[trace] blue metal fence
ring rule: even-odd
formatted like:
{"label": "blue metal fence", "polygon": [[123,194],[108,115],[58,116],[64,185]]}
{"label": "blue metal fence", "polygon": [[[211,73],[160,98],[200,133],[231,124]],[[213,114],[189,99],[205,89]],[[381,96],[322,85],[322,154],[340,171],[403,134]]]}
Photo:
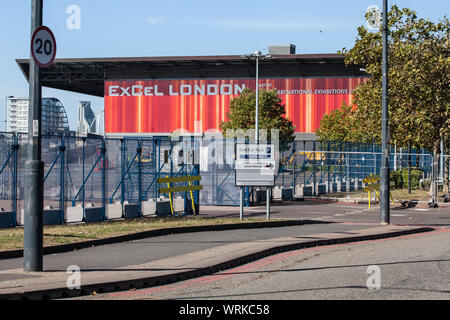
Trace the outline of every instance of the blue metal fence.
{"label": "blue metal fence", "polygon": [[10,133],[6,133],[0,132],[0,179],[1,184],[0,193],[0,226],[9,227],[15,227],[17,219],[17,203],[18,197],[17,193],[18,177],[17,178],[18,170],[18,150],[19,148],[17,135]]}
{"label": "blue metal fence", "polygon": [[[379,145],[371,144],[323,141],[295,141],[285,150],[280,153],[281,159],[276,181],[277,186],[285,188],[294,188],[298,185],[304,188],[309,187],[307,191],[308,195],[316,195],[333,191],[333,184],[335,184],[334,191],[351,191],[355,189],[362,189],[362,183],[364,178],[371,174],[376,175],[380,174],[381,160],[381,149]],[[391,170],[397,170],[408,166],[409,156],[413,168],[421,170],[424,178],[431,179],[432,169],[432,155],[423,149],[419,150],[413,149],[410,154],[397,152],[393,147],[390,153],[390,164]],[[317,189],[323,187],[321,191]]]}
{"label": "blue metal fence", "polygon": [[[170,195],[158,193],[158,178],[194,175],[201,175],[202,190],[193,193],[195,206],[204,205],[239,205],[239,188],[235,188],[234,151],[223,146],[233,146],[236,141],[219,139],[152,137],[115,139],[92,135],[87,137],[59,136],[42,136],[42,156],[45,163],[44,180],[44,224],[60,224],[70,222],[87,222],[118,218],[130,218],[158,214],[170,214],[170,199],[177,214],[189,214],[193,212],[189,192],[180,192]],[[291,189],[291,197],[296,194],[296,188],[301,187],[304,195],[314,195],[339,190],[350,191],[361,186],[362,179],[370,174],[379,174],[381,163],[381,147],[374,144],[362,144],[326,141],[296,141],[283,144],[278,157],[278,170],[276,176],[276,188]],[[24,165],[26,154],[26,134],[0,133],[0,227],[12,227],[23,223]],[[411,153],[412,166],[417,167],[423,172],[424,178],[429,178],[432,171],[432,158],[428,151],[413,149]],[[392,169],[406,167],[409,155],[392,147],[390,161]],[[261,200],[257,188],[245,188],[244,204],[248,206]],[[177,186],[186,185],[188,182],[179,182]]]}

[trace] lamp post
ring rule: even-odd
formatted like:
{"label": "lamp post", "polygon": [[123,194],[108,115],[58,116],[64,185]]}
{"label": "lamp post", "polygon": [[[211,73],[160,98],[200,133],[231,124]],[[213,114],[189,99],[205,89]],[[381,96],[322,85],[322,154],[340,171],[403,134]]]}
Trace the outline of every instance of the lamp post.
{"label": "lamp post", "polygon": [[254,59],[256,62],[256,77],[255,75],[256,81],[256,104],[255,125],[255,141],[258,145],[259,143],[259,60],[268,60],[272,59],[272,56],[268,54],[264,55],[259,51],[256,51],[252,54],[248,54],[241,57],[245,59],[253,61]]}
{"label": "lamp post", "polygon": [[[256,82],[256,104],[255,109],[256,107],[255,118],[255,143],[259,145],[259,60],[268,60],[272,59],[272,56],[268,54],[264,55],[259,51],[255,51],[253,54],[249,54],[242,56],[242,58],[251,61],[256,60],[256,76],[255,74]],[[266,190],[266,211],[267,219],[270,219],[270,186]],[[241,187],[241,218],[242,220],[243,211],[242,206],[243,188]]]}
{"label": "lamp post", "polygon": [[[23,251],[24,263],[24,271],[43,271],[43,180],[44,164],[41,158],[41,109],[42,97],[41,87],[40,68],[31,56],[30,58],[29,89],[28,135],[27,138],[28,147],[27,154],[27,160],[25,163],[25,185],[26,185],[24,197],[24,247]],[[39,27],[42,26],[43,14],[43,0],[33,0],[31,3],[31,34]]]}
{"label": "lamp post", "polygon": [[388,94],[388,34],[389,30],[388,23],[388,0],[383,0],[383,14],[382,37],[383,48],[382,49],[382,160],[380,172],[380,206],[381,224],[386,225],[390,223],[390,210],[389,195],[390,191],[389,180],[390,176],[389,159],[389,131]]}

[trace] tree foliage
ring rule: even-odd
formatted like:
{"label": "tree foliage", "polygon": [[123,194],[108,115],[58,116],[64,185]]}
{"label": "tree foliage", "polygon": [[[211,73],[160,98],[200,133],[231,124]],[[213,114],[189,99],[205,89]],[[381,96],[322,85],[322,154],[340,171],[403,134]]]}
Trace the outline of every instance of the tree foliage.
{"label": "tree foliage", "polygon": [[[427,19],[418,18],[416,12],[409,9],[400,9],[394,5],[388,14],[389,38],[389,113],[390,143],[396,143],[400,146],[407,146],[409,142],[416,147],[423,147],[438,152],[441,138],[446,139],[450,137],[450,64],[448,53],[449,19],[445,17],[435,23]],[[355,91],[351,109],[345,105],[340,111],[325,117],[318,131],[321,139],[332,136],[330,131],[338,131],[335,135],[339,138],[339,132],[346,132],[342,139],[347,141],[370,142],[374,137],[377,142],[381,142],[382,66],[382,36],[381,29],[376,32],[371,32],[362,25],[358,30],[358,35],[354,47],[339,52],[344,55],[346,65],[364,66],[370,76],[369,80],[360,85]],[[349,115],[346,122],[339,119],[340,113]],[[347,128],[339,130],[339,123]],[[370,14],[365,17],[371,19]]]}
{"label": "tree foliage", "polygon": [[[268,136],[272,129],[279,129],[279,141],[292,141],[294,138],[294,132],[295,128],[291,121],[286,118],[286,111],[281,99],[278,95],[276,90],[261,90],[259,93],[259,127],[260,131],[266,128]],[[255,130],[255,118],[256,112],[255,108],[256,102],[256,93],[247,87],[242,91],[240,95],[231,100],[229,110],[227,114],[228,121],[222,122],[220,126],[221,132],[226,136],[227,130],[247,130],[251,129]],[[267,136],[267,140],[270,141],[271,137]],[[260,134],[263,139],[265,136]]]}
{"label": "tree foliage", "polygon": [[360,137],[354,136],[359,132],[353,127],[356,123],[355,114],[356,116],[356,111],[354,107],[348,104],[344,101],[339,109],[335,109],[329,114],[325,114],[321,121],[321,125],[316,132],[320,139],[326,141],[357,141],[361,140]]}

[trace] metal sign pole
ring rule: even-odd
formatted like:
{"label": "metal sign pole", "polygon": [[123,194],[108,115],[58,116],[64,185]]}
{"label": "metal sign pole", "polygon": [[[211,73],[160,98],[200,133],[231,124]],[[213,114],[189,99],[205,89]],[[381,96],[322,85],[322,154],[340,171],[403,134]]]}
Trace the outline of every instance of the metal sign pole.
{"label": "metal sign pole", "polygon": [[240,187],[240,220],[243,220],[243,187]]}
{"label": "metal sign pole", "polygon": [[[24,217],[24,271],[42,271],[43,267],[43,163],[41,160],[41,99],[42,95],[41,91],[40,68],[30,55],[29,92],[28,135],[28,140],[27,160],[25,164],[25,186]],[[38,27],[42,25],[42,20],[43,0],[33,0],[31,10],[31,34]]]}
{"label": "metal sign pole", "polygon": [[259,142],[259,57],[260,53],[259,51],[255,53],[256,57],[256,103],[255,122],[255,143],[258,144]]}
{"label": "metal sign pole", "polygon": [[271,187],[273,187],[275,182],[275,171],[276,167],[275,160],[275,145],[257,144],[245,144],[241,143],[235,145],[235,185],[240,188],[240,219],[243,220],[244,191],[244,187],[266,187],[266,215],[267,219],[270,219],[270,203]]}
{"label": "metal sign pole", "polygon": [[390,192],[389,179],[390,175],[389,160],[389,131],[388,94],[388,18],[388,0],[383,0],[383,33],[382,38],[383,46],[382,53],[383,59],[382,64],[382,162],[380,172],[380,206],[381,224],[385,225],[390,223],[390,207],[389,196]]}

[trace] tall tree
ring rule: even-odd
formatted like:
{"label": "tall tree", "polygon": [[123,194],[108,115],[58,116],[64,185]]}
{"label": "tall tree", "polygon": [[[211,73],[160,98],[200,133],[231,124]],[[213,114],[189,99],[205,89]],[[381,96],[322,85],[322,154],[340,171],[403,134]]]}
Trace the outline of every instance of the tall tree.
{"label": "tall tree", "polygon": [[[438,153],[441,138],[448,139],[450,132],[450,61],[448,55],[449,20],[445,17],[437,23],[424,19],[419,19],[414,11],[407,9],[400,9],[396,6],[392,6],[389,15],[389,112],[391,141],[397,141],[399,145],[407,146],[409,142],[418,147],[426,147]],[[355,119],[360,121],[359,130],[367,132],[370,127],[374,136],[378,137],[381,130],[381,113],[382,41],[381,32],[370,32],[364,27],[359,27],[358,32],[358,37],[353,48],[349,50],[344,48],[341,52],[344,56],[347,65],[364,65],[371,78],[356,89],[353,103],[358,106]],[[378,126],[370,125],[374,121]],[[370,19],[370,15],[365,18]]]}
{"label": "tall tree", "polygon": [[[416,147],[423,147],[433,151],[435,158],[439,155],[441,138],[446,142],[450,137],[450,80],[449,37],[449,19],[445,17],[437,22],[433,22],[428,19],[418,18],[416,12],[407,8],[401,9],[394,5],[389,12],[389,98],[390,142],[405,147],[410,143]],[[382,36],[381,29],[376,32],[372,32],[362,25],[358,30],[358,35],[353,48],[349,49],[344,48],[340,53],[344,55],[346,65],[355,65],[364,66],[371,78],[356,89],[352,103],[357,106],[355,112],[346,124],[351,132],[351,137],[368,143],[372,138],[381,141],[381,115],[382,55]],[[372,19],[371,13],[367,13],[366,19]]]}
{"label": "tall tree", "polygon": [[[295,128],[290,120],[286,119],[286,113],[285,106],[275,90],[259,90],[259,127],[260,131],[263,129],[267,130],[267,134],[270,134],[271,129],[279,129],[279,140],[283,142],[289,142],[294,140],[294,132]],[[222,122],[220,126],[221,131],[225,136],[227,130],[241,130],[255,129],[255,118],[256,112],[255,108],[256,102],[256,93],[247,87],[242,91],[240,95],[231,100],[229,110],[227,114],[228,121]],[[269,135],[266,140],[270,141],[271,137]],[[265,138],[263,134],[261,137]]]}
{"label": "tall tree", "polygon": [[360,132],[355,126],[357,127],[356,110],[353,106],[348,104],[344,101],[340,108],[334,110],[329,114],[325,114],[321,120],[320,127],[316,130],[316,134],[320,137],[320,140],[327,141],[360,141],[364,140],[364,136],[360,136]]}

